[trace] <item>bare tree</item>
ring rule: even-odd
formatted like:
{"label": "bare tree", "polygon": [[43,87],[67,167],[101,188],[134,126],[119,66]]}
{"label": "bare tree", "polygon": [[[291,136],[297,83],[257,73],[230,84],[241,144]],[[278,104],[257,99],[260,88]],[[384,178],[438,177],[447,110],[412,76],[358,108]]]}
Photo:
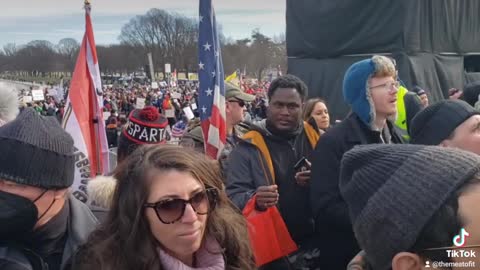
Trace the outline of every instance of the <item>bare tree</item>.
{"label": "bare tree", "polygon": [[138,55],[136,48],[129,45],[120,45],[116,45],[104,46],[97,46],[97,54],[99,59],[99,63],[101,71],[107,73],[114,73],[119,72],[124,73],[128,73],[136,71],[143,66],[143,58]]}
{"label": "bare tree", "polygon": [[[101,71],[109,73],[115,72],[128,73],[137,71],[147,64],[147,53],[152,52],[154,59],[155,71],[162,72],[165,63],[169,63],[179,72],[196,72],[198,68],[198,23],[194,20],[175,13],[171,13],[158,9],[151,9],[145,14],[134,17],[128,23],[123,26],[119,37],[120,43],[106,46],[97,46],[97,52]],[[221,25],[219,31],[222,48],[222,57],[226,74],[246,68],[247,72],[260,80],[264,79],[266,71],[280,67],[285,70],[287,61],[285,35],[281,34],[271,38],[263,34],[256,28],[250,38],[240,39],[227,38],[221,35]],[[20,46],[13,43],[7,44],[0,53],[0,71],[27,71],[33,73],[40,73],[60,71],[72,72],[79,49],[79,43],[71,38],[64,38],[55,45],[45,40],[36,40]]]}
{"label": "bare tree", "polygon": [[12,56],[16,55],[17,51],[17,47],[15,43],[9,43],[5,45],[4,44],[3,50],[6,56]]}
{"label": "bare tree", "polygon": [[196,52],[198,36],[198,27],[196,21],[181,15],[174,13],[169,13],[163,10],[157,9],[151,9],[144,15],[137,16],[130,20],[130,22],[123,26],[119,39],[122,44],[132,46],[138,48],[143,48],[144,57],[150,51],[153,55],[154,65],[161,71],[165,63],[170,63],[175,67],[181,67],[188,70],[196,67]]}
{"label": "bare tree", "polygon": [[258,80],[262,80],[263,76],[263,72],[272,65],[271,61],[273,57],[274,45],[270,38],[260,33],[259,29],[255,29],[252,33],[252,55],[255,56],[251,59],[254,60],[250,63],[253,69]]}
{"label": "bare tree", "polygon": [[60,40],[56,47],[57,52],[65,58],[65,65],[66,65],[68,69],[73,69],[75,64],[76,58],[78,54],[80,48],[80,44],[75,39],[71,38],[65,38]]}
{"label": "bare tree", "polygon": [[75,58],[75,57],[79,50],[80,46],[79,42],[72,38],[64,38],[59,41],[59,42],[56,47],[58,53],[59,53],[68,57],[69,58]]}

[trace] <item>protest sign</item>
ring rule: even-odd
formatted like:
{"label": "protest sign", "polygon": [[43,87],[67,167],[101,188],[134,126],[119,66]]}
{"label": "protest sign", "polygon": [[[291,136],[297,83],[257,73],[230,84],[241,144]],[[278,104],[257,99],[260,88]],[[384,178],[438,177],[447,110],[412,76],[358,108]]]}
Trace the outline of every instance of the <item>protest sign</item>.
{"label": "protest sign", "polygon": [[137,98],[136,101],[136,109],[143,109],[145,106],[145,98]]}
{"label": "protest sign", "polygon": [[23,102],[26,103],[32,103],[33,99],[32,96],[23,96]]}
{"label": "protest sign", "polygon": [[175,116],[175,111],[172,109],[167,109],[169,110],[165,110],[165,117],[170,118],[174,118]]}
{"label": "protest sign", "polygon": [[46,98],[44,98],[44,94],[43,90],[32,90],[32,95],[33,101],[42,101]]}
{"label": "protest sign", "polygon": [[183,110],[187,118],[190,120],[194,118],[195,118],[194,114],[191,108],[190,107],[187,107],[183,108]]}

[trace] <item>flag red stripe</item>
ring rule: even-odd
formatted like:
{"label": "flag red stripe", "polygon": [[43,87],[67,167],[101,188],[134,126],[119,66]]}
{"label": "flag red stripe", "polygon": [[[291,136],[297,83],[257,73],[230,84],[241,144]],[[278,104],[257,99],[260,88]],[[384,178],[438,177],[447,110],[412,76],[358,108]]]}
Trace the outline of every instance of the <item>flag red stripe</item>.
{"label": "flag red stripe", "polygon": [[92,87],[93,83],[88,71],[86,55],[86,45],[87,47],[86,37],[84,37],[72,78],[69,95],[69,98],[72,104],[72,109],[78,121],[85,144],[87,149],[91,167],[91,173],[93,177],[96,170],[96,161],[91,159],[95,157],[95,136],[93,122],[91,121],[92,117],[93,109],[91,105],[92,95]]}
{"label": "flag red stripe", "polygon": [[215,104],[214,103],[212,110],[212,116],[210,119],[211,124],[216,127],[218,128],[220,134],[219,138],[220,137],[221,142],[225,144],[226,142],[226,124],[225,119],[222,118],[218,106]]}
{"label": "flag red stripe", "polygon": [[218,107],[214,105],[212,109],[212,115],[209,119],[202,122],[201,124],[203,133],[204,141],[205,151],[207,155],[213,158],[217,158],[220,145],[213,145],[209,143],[208,138],[209,130],[211,126],[217,127],[219,134],[220,142],[226,145],[226,124],[225,120],[221,116]]}
{"label": "flag red stripe", "polygon": [[87,11],[86,16],[86,35],[88,38],[89,45],[91,49],[94,64],[97,64],[98,62],[97,54],[96,49],[93,31],[93,29],[90,16]]}

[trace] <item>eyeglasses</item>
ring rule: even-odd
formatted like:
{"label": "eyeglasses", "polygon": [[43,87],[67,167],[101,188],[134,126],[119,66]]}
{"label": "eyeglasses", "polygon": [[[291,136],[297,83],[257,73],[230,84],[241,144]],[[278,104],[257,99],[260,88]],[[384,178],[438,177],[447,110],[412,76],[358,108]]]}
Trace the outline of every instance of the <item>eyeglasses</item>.
{"label": "eyeglasses", "polygon": [[241,100],[233,99],[235,100],[227,100],[230,102],[239,103],[237,104],[241,107],[244,107],[246,105],[245,101]]}
{"label": "eyeglasses", "polygon": [[399,88],[400,84],[398,81],[394,81],[396,82],[389,82],[382,84],[370,87],[370,89],[377,88],[382,88],[386,91],[394,90]]}
{"label": "eyeglasses", "polygon": [[155,211],[160,221],[165,224],[171,224],[176,222],[182,218],[185,212],[186,206],[189,203],[197,215],[206,215],[210,211],[214,209],[216,205],[218,196],[218,189],[214,188],[208,188],[198,193],[188,200],[184,200],[179,198],[169,199],[164,200],[154,203],[148,203],[144,204],[144,208],[153,208]]}

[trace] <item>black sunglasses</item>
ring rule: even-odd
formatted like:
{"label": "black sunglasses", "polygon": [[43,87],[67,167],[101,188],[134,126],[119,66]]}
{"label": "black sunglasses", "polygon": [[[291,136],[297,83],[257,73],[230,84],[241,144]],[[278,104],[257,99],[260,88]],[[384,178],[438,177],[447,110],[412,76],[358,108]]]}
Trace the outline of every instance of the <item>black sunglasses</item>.
{"label": "black sunglasses", "polygon": [[245,101],[236,99],[232,100],[227,100],[230,102],[238,103],[240,107],[244,107],[246,105]]}
{"label": "black sunglasses", "polygon": [[184,200],[179,198],[169,199],[164,200],[154,203],[148,203],[144,204],[144,208],[153,208],[155,211],[160,221],[165,224],[171,224],[176,222],[182,218],[185,212],[186,206],[189,203],[193,209],[197,214],[201,215],[205,215],[214,209],[216,205],[218,196],[218,189],[214,188],[209,188],[197,193],[188,200]]}

